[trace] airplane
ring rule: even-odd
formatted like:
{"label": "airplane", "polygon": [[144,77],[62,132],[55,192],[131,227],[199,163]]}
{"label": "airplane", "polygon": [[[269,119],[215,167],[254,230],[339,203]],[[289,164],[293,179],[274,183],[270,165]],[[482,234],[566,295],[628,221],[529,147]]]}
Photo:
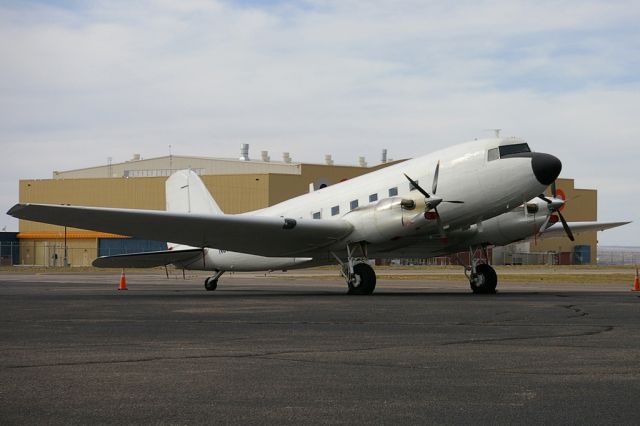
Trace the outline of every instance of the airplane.
{"label": "airplane", "polygon": [[[561,216],[564,232],[571,233],[559,211],[563,201],[541,195],[559,176],[562,167],[561,160],[550,154],[533,152],[524,140],[517,138],[495,138],[470,141],[412,159],[254,211],[240,214],[224,214],[197,174],[189,170],[175,172],[166,181],[166,211],[37,204],[17,204],[6,213],[16,218],[111,233],[138,238],[167,241],[169,250],[99,257],[92,264],[99,267],[152,267],[172,264],[181,269],[215,271],[205,282],[205,290],[215,290],[220,277],[227,271],[264,271],[306,268],[337,263],[348,287],[348,294],[369,295],[375,291],[376,275],[368,260],[374,258],[425,258],[454,253],[469,249],[474,255],[470,263],[463,265],[473,293],[495,293],[498,275],[488,262],[485,249],[491,245],[506,244],[552,228],[551,213]],[[528,215],[534,210],[543,211],[543,202],[550,214],[541,214],[531,222]],[[423,188],[425,182],[431,182],[430,193]]]}

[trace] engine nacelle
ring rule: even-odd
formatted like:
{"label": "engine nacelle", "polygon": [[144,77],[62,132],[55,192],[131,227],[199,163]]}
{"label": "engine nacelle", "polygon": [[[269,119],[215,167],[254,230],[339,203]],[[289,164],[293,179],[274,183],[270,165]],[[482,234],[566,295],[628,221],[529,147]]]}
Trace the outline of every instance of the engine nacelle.
{"label": "engine nacelle", "polygon": [[496,245],[506,245],[535,235],[547,220],[547,215],[541,214],[536,216],[529,214],[525,216],[522,210],[516,210],[490,219],[483,222],[482,227],[477,237],[483,241],[480,242]]}
{"label": "engine nacelle", "polygon": [[415,200],[398,197],[392,197],[381,200],[375,204],[356,209],[342,217],[353,224],[354,232],[349,239],[353,241],[364,241],[375,244],[390,241],[419,232],[424,232],[431,226],[438,227],[434,220],[426,219],[423,206]]}

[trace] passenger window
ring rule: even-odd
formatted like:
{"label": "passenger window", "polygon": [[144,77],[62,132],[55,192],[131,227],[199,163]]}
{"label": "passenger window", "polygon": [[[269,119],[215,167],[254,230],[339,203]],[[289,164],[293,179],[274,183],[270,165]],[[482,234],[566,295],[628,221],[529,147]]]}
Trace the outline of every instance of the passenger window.
{"label": "passenger window", "polygon": [[339,211],[339,206],[333,206],[331,209],[331,215],[334,216],[339,214],[340,210]]}
{"label": "passenger window", "polygon": [[390,197],[397,196],[398,194],[398,189],[397,187],[392,187],[394,188],[390,188],[388,191]]}
{"label": "passenger window", "polygon": [[320,219],[321,217],[321,212],[314,212],[313,215],[313,219]]}
{"label": "passenger window", "polygon": [[353,210],[358,207],[358,200],[354,200],[350,202],[350,209]]}
{"label": "passenger window", "polygon": [[498,148],[495,148],[488,150],[488,161],[493,161],[497,159],[499,159],[499,152]]}
{"label": "passenger window", "polygon": [[377,193],[369,195],[369,202],[374,202],[378,200],[378,194]]}

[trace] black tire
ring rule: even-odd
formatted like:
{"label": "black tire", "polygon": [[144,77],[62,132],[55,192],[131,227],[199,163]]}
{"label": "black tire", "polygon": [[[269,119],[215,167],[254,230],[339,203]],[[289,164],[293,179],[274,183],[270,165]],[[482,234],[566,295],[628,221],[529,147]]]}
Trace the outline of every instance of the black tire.
{"label": "black tire", "polygon": [[473,293],[478,294],[493,294],[496,292],[497,282],[497,275],[494,269],[490,265],[486,264],[477,265],[476,270],[477,280],[470,280],[470,285]]}
{"label": "black tire", "polygon": [[376,274],[372,267],[365,263],[359,263],[354,266],[354,278],[348,283],[349,289],[348,294],[355,295],[369,295],[374,292],[376,284]]}
{"label": "black tire", "polygon": [[205,279],[205,289],[208,291],[212,291],[216,290],[217,286],[217,280],[214,280],[210,278]]}

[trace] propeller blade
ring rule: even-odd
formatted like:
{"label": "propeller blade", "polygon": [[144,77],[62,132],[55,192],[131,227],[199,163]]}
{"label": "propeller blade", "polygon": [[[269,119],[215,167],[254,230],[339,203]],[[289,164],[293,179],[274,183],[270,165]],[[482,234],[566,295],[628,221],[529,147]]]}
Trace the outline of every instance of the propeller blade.
{"label": "propeller blade", "polygon": [[438,161],[435,171],[434,176],[434,178],[432,186],[432,192],[435,196],[437,190],[437,186],[439,173],[440,161]]}
{"label": "propeller blade", "polygon": [[562,225],[568,237],[571,241],[575,241],[575,239],[568,224],[562,214],[559,210],[554,211],[557,213],[562,223]]}
{"label": "propeller blade", "polygon": [[408,176],[409,175],[404,174],[404,175],[409,181],[415,189],[416,189],[427,198],[431,198],[431,197],[423,188],[419,186],[419,184]]}
{"label": "propeller blade", "polygon": [[553,198],[557,198],[557,192],[556,185],[556,181],[553,181],[551,185],[551,190]]}
{"label": "propeller blade", "polygon": [[446,203],[463,204],[464,204],[464,201],[450,200],[443,200],[442,202]]}

